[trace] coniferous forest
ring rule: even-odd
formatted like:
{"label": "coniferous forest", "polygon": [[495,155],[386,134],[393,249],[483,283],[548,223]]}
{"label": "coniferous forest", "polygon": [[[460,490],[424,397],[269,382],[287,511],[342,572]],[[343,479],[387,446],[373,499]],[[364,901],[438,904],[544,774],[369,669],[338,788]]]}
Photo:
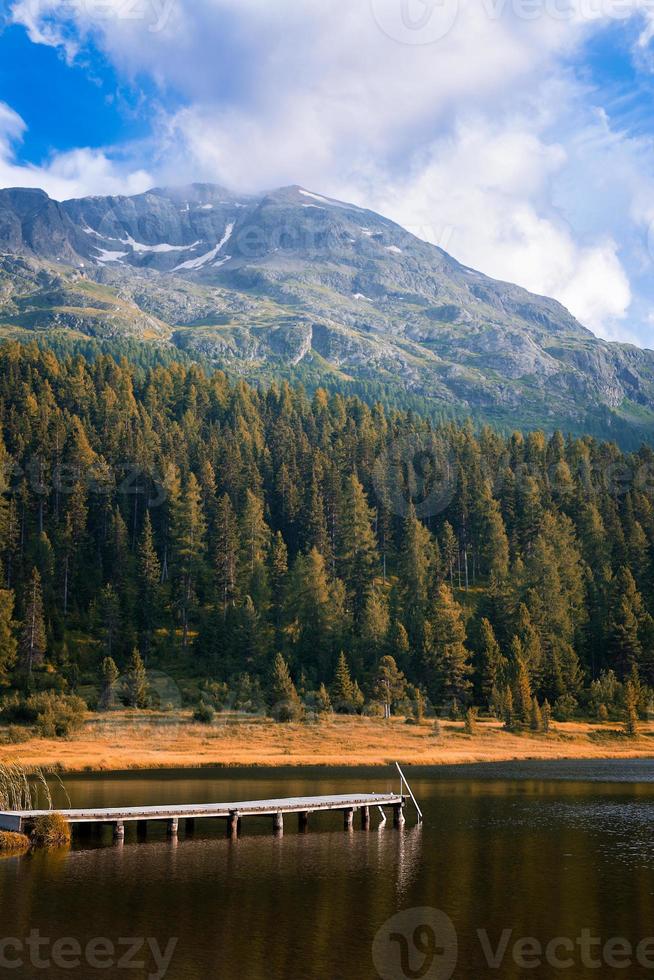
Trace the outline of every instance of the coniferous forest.
{"label": "coniferous forest", "polygon": [[93,361],[9,343],[0,349],[0,557],[0,679],[7,703],[31,693],[80,694],[99,707],[124,673],[135,706],[148,701],[143,666],[175,676],[182,691],[247,710],[283,704],[283,717],[295,717],[308,704],[343,711],[463,711],[471,706],[528,722],[544,706],[560,716],[611,711],[628,690],[643,711],[654,683],[654,453],[649,446],[627,455],[614,444],[539,432],[501,436],[472,422],[434,425],[411,412],[390,411],[319,389],[311,396],[286,384],[258,390],[190,363],[137,367],[103,354]]}

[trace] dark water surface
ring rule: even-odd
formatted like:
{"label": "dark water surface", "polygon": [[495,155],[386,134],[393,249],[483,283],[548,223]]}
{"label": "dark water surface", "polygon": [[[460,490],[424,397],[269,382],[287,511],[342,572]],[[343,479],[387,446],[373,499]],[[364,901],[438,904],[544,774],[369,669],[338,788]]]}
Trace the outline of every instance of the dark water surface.
{"label": "dark water surface", "polygon": [[[384,978],[402,980],[502,977],[654,977],[654,901],[654,761],[531,763],[407,770],[426,817],[419,827],[409,807],[405,829],[379,828],[376,812],[369,832],[344,833],[340,814],[314,816],[309,833],[298,834],[295,820],[287,817],[284,838],[273,838],[270,819],[246,818],[239,841],[225,839],[223,822],[197,824],[194,839],[185,838],[182,824],[177,844],[166,841],[163,826],[149,829],[147,842],[137,842],[135,830],[128,827],[124,847],[112,847],[110,830],[76,839],[72,850],[0,859],[0,977],[162,977],[161,956],[173,952],[165,975],[171,980],[295,980],[299,978]],[[222,770],[66,778],[72,805],[183,803],[398,789],[391,770]],[[31,929],[48,943],[27,945]],[[141,944],[134,954],[127,948],[130,938]]]}

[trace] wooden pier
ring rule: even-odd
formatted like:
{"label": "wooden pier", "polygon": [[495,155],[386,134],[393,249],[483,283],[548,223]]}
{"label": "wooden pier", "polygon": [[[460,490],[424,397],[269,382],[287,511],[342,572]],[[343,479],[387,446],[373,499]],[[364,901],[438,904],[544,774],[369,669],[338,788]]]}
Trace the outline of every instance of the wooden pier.
{"label": "wooden pier", "polygon": [[[165,822],[169,837],[177,837],[180,821],[185,821],[187,833],[191,833],[198,819],[225,819],[228,836],[237,836],[243,817],[272,817],[272,828],[275,834],[283,833],[285,816],[297,815],[299,831],[308,829],[310,815],[325,811],[342,811],[345,830],[354,829],[354,812],[359,811],[361,827],[368,830],[371,820],[371,810],[378,809],[385,821],[387,809],[392,812],[395,826],[404,824],[404,806],[408,798],[402,794],[367,793],[361,794],[274,799],[213,804],[67,809],[58,811],[71,826],[106,824],[113,825],[115,840],[124,840],[126,823],[137,824],[138,836],[143,837],[148,822]],[[0,830],[24,832],[29,830],[36,818],[47,815],[53,811],[0,811]]]}

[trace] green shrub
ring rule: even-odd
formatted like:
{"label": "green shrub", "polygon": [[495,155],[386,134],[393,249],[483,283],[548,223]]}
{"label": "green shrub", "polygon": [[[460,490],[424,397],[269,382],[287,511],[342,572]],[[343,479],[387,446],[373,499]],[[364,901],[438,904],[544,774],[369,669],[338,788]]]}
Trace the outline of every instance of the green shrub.
{"label": "green shrub", "polygon": [[11,745],[21,744],[29,740],[32,736],[30,730],[20,726],[11,724],[4,731],[0,731],[0,744]]}
{"label": "green shrub", "polygon": [[205,724],[210,724],[214,721],[215,715],[215,711],[212,705],[206,703],[202,700],[196,708],[193,714],[193,720]]}
{"label": "green shrub", "polygon": [[30,835],[33,843],[40,847],[50,847],[67,846],[71,840],[71,832],[69,824],[61,814],[55,812],[36,818]]}
{"label": "green shrub", "polygon": [[61,694],[52,691],[33,693],[26,698],[17,694],[12,695],[4,699],[0,708],[0,718],[7,723],[35,725],[39,734],[43,737],[66,737],[82,726],[88,705],[78,696]]}
{"label": "green shrub", "polygon": [[558,698],[555,703],[553,711],[554,718],[558,721],[568,721],[573,718],[578,706],[577,700],[571,695],[565,694]]}
{"label": "green shrub", "polygon": [[224,709],[227,705],[230,697],[230,692],[227,684],[214,681],[205,681],[201,688],[201,698],[202,702],[207,704],[217,711]]}
{"label": "green shrub", "polygon": [[52,692],[29,696],[27,700],[27,706],[30,711],[35,714],[35,724],[40,735],[45,738],[62,737],[67,737],[74,731],[82,727],[87,709],[86,703],[79,697],[75,695],[58,695]]}
{"label": "green shrub", "polygon": [[477,730],[477,725],[478,713],[477,708],[471,707],[466,711],[465,718],[465,732],[469,735],[474,735]]}

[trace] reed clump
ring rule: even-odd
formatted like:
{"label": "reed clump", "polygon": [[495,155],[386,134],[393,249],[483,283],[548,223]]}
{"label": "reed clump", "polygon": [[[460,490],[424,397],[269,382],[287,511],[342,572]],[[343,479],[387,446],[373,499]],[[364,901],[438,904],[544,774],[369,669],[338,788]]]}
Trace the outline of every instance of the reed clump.
{"label": "reed clump", "polygon": [[30,846],[30,841],[26,834],[16,832],[0,831],[0,853],[15,852],[21,852],[27,850]]}
{"label": "reed clump", "polygon": [[52,809],[53,805],[51,793],[44,772],[40,768],[28,769],[16,763],[0,763],[0,810],[11,811],[17,811],[39,809]]}
{"label": "reed clump", "polygon": [[57,847],[70,845],[71,840],[71,831],[70,826],[66,820],[60,813],[53,812],[36,818],[30,835],[31,843],[38,847]]}

